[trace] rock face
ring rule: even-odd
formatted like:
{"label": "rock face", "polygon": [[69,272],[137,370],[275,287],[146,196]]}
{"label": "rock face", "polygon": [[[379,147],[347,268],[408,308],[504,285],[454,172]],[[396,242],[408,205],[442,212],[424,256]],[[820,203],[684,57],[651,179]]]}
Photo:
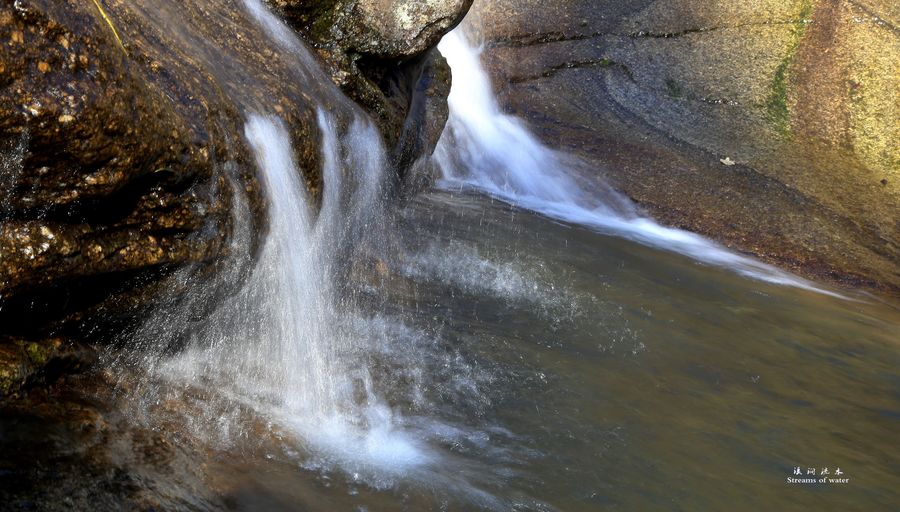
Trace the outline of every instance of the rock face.
{"label": "rock face", "polygon": [[334,0],[315,2],[300,0],[266,0],[274,9],[318,49],[334,82],[348,95],[375,115],[392,150],[394,162],[403,175],[415,162],[417,155],[430,154],[437,142],[447,118],[446,98],[449,92],[450,72],[445,60],[434,48],[442,36],[454,28],[464,17],[472,4],[472,0]]}
{"label": "rock face", "polygon": [[[59,337],[72,337],[129,322],[161,295],[181,293],[187,276],[216,276],[218,266],[237,250],[253,256],[265,231],[264,203],[242,126],[249,113],[278,115],[290,129],[295,156],[314,197],[321,188],[318,109],[328,110],[343,127],[360,113],[294,40],[271,32],[273,23],[258,20],[242,0],[90,0],[0,0],[0,344],[7,347],[42,346]],[[372,25],[356,26],[356,37],[372,37],[374,46],[365,48],[349,32],[332,46],[335,55],[322,51],[332,71],[334,62],[349,63],[345,79],[367,93],[353,96],[385,125],[397,165],[407,168],[432,151],[445,120],[450,71],[430,46],[464,14],[467,2],[422,4],[361,2],[354,6]],[[334,1],[306,2],[308,23],[340,33],[351,28],[333,15]],[[236,218],[249,218],[247,247],[232,244]],[[3,354],[26,354],[12,348]]]}
{"label": "rock face", "polygon": [[215,155],[210,144],[211,130],[191,120],[131,59],[137,52],[126,47],[93,4],[82,2],[4,2],[0,17],[0,43],[3,53],[0,89],[0,144],[2,148],[2,202],[0,206],[0,321],[4,335],[46,334],[59,327],[59,322],[78,319],[79,313],[104,301],[104,295],[131,280],[146,278],[167,267],[208,261],[217,255],[227,234],[230,193],[213,193],[211,189],[226,184],[214,175]]}
{"label": "rock face", "polygon": [[269,0],[293,26],[302,31],[323,47],[339,49],[343,52],[395,60],[408,59],[422,55],[437,45],[441,37],[461,21],[472,4],[472,0],[336,0],[316,2],[301,0]]}
{"label": "rock face", "polygon": [[900,17],[895,3],[880,0],[761,2],[674,0],[644,0],[640,2],[500,0],[477,4],[473,10],[490,45],[485,54],[501,95],[510,109],[525,117],[549,144],[566,148],[587,158],[617,187],[665,222],[699,232],[803,274],[882,290],[895,295],[900,293],[900,145]]}

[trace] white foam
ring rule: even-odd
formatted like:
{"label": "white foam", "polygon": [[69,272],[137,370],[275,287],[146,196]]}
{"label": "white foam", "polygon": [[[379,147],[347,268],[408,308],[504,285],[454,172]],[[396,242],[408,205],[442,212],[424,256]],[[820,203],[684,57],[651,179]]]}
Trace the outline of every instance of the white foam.
{"label": "white foam", "polygon": [[545,146],[516,118],[502,112],[493,94],[490,82],[480,62],[481,50],[468,42],[463,28],[458,28],[442,38],[439,48],[452,68],[454,78],[449,98],[450,118],[434,156],[444,175],[439,185],[448,189],[470,188],[479,190],[512,204],[561,220],[579,224],[658,248],[683,254],[701,262],[725,268],[751,278],[771,283],[801,288],[836,297],[844,297],[811,282],[751,258],[734,253],[720,245],[693,233],[663,226],[640,214],[626,198],[600,183],[594,183],[595,189],[587,190],[575,180],[573,157],[556,152]]}

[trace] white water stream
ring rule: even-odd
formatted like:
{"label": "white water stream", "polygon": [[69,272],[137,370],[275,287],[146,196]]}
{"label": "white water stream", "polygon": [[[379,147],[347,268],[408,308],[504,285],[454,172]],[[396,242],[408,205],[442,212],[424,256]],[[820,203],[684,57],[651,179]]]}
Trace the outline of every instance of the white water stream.
{"label": "white water stream", "polygon": [[450,118],[435,155],[443,174],[440,186],[449,189],[473,189],[485,192],[504,201],[556,219],[583,225],[604,232],[625,237],[646,245],[686,255],[700,262],[725,268],[754,279],[812,290],[829,295],[840,296],[803,279],[751,258],[739,255],[697,234],[663,226],[644,216],[626,198],[599,182],[593,183],[595,190],[585,190],[574,178],[576,166],[583,165],[572,156],[559,153],[542,144],[518,119],[502,111],[493,93],[490,81],[480,61],[481,49],[469,41],[464,27],[459,27],[444,37],[438,48],[452,67],[453,83],[449,98]]}
{"label": "white water stream", "polygon": [[[287,129],[277,117],[250,115],[244,131],[256,158],[268,200],[269,231],[262,252],[247,282],[195,334],[188,350],[164,361],[158,372],[171,383],[211,390],[226,400],[220,407],[205,407],[211,417],[202,423],[218,425],[223,438],[248,435],[242,422],[220,414],[238,402],[289,435],[288,450],[305,469],[342,472],[350,481],[382,490],[410,482],[441,489],[483,507],[498,508],[497,501],[459,473],[467,471],[464,464],[448,459],[438,445],[463,443],[479,433],[441,421],[422,397],[423,387],[436,385],[424,374],[428,357],[445,370],[465,375],[467,368],[450,353],[435,350],[432,340],[397,320],[378,315],[364,317],[356,300],[356,291],[340,278],[342,267],[356,248],[377,246],[384,229],[381,201],[386,168],[380,136],[368,120],[358,119],[341,135],[329,115],[320,109],[318,119],[323,138],[324,201],[318,215],[313,210],[293,154]],[[371,372],[380,356],[392,366],[391,373],[378,379]],[[395,402],[408,402],[419,415],[406,416]],[[394,383],[399,376],[410,383]]]}
{"label": "white water stream", "polygon": [[347,249],[359,244],[377,244],[381,191],[385,169],[380,135],[368,121],[359,119],[340,135],[328,113],[319,111],[319,127],[323,134],[324,190],[322,207],[318,215],[313,209],[296,163],[286,127],[277,117],[250,115],[244,133],[255,155],[268,202],[268,231],[262,251],[245,283],[199,328],[194,326],[188,349],[155,365],[156,373],[171,385],[208,390],[226,401],[203,408],[209,416],[201,426],[215,425],[213,434],[225,442],[248,434],[244,422],[221,412],[242,404],[297,441],[290,451],[302,453],[298,462],[308,468],[343,471],[349,478],[379,488],[389,487],[401,480],[416,480],[412,470],[421,470],[436,459],[421,435],[411,435],[407,421],[382,398],[370,373],[370,355],[387,330],[402,331],[401,326],[384,326],[384,319],[360,316],[353,291],[342,288],[340,276]]}
{"label": "white water stream", "polygon": [[[294,63],[297,78],[309,82],[309,94],[322,105],[340,105],[343,112],[357,112],[356,117],[345,126],[323,108],[318,108],[323,185],[321,209],[316,212],[296,162],[287,127],[276,115],[246,111],[245,141],[252,150],[266,201],[268,231],[257,259],[249,253],[251,211],[237,193],[230,261],[223,264],[217,279],[242,283],[207,319],[197,320],[194,312],[208,296],[203,290],[209,286],[186,273],[182,283],[192,291],[177,308],[159,308],[133,336],[132,343],[145,347],[147,355],[137,363],[149,371],[148,381],[140,386],[138,399],[146,412],[168,399],[201,392],[209,401],[196,410],[203,418],[189,418],[198,436],[224,445],[253,435],[239,409],[249,410],[295,441],[287,443],[303,465],[328,471],[340,470],[351,479],[379,488],[390,486],[434,458],[426,444],[409,433],[404,418],[384,401],[370,373],[370,355],[379,339],[392,329],[402,332],[402,326],[385,327],[385,319],[361,316],[354,291],[345,286],[344,274],[360,252],[376,253],[384,232],[383,196],[386,173],[386,154],[379,131],[338,90],[293,33],[258,0],[244,0],[245,9]],[[184,348],[173,355],[158,347],[183,343]]]}
{"label": "white water stream", "polygon": [[[293,60],[297,78],[310,82],[309,94],[318,101],[317,122],[321,136],[322,207],[316,211],[297,164],[287,127],[278,116],[246,106],[244,138],[253,155],[265,197],[268,229],[258,256],[250,254],[252,213],[240,193],[235,194],[234,222],[229,261],[223,262],[214,279],[240,284],[208,318],[198,319],[196,313],[215,292],[205,293],[213,287],[185,271],[181,285],[191,291],[174,307],[161,307],[132,335],[131,342],[145,349],[138,363],[149,374],[134,393],[139,412],[151,417],[159,404],[188,402],[194,405],[178,412],[196,437],[215,446],[227,446],[259,435],[252,425],[260,421],[267,426],[267,437],[280,440],[287,456],[302,467],[326,474],[340,473],[351,483],[382,489],[412,482],[423,488],[434,488],[483,507],[498,508],[494,498],[477,487],[490,475],[448,455],[444,446],[477,443],[483,435],[470,427],[443,420],[425,395],[437,388],[443,397],[471,398],[479,393],[466,361],[434,339],[375,308],[361,306],[365,293],[377,303],[381,290],[353,280],[354,265],[381,265],[389,226],[384,197],[389,169],[381,135],[372,121],[350,103],[342,111],[356,113],[349,122],[343,122],[320,106],[348,101],[330,81],[300,40],[258,0],[244,0],[245,7],[266,33]],[[448,373],[446,388],[434,379]],[[184,346],[173,354],[167,346]]]}

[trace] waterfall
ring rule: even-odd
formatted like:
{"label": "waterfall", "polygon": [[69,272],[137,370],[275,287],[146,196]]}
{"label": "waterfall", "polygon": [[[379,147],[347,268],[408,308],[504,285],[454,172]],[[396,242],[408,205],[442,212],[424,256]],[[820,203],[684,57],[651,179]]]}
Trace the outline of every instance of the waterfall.
{"label": "waterfall", "polygon": [[[242,283],[208,318],[194,318],[198,304],[208,299],[194,280],[182,283],[191,293],[174,313],[167,310],[151,316],[133,337],[145,349],[139,363],[148,376],[135,394],[148,412],[171,396],[204,398],[194,411],[202,416],[195,424],[223,442],[256,435],[240,415],[244,409],[291,437],[290,449],[300,451],[304,467],[341,471],[351,479],[382,489],[411,481],[468,495],[473,502],[496,505],[495,500],[472,484],[490,478],[482,468],[467,468],[441,448],[469,443],[481,450],[493,449],[476,429],[444,422],[425,397],[421,378],[435,368],[450,374],[467,364],[445,347],[428,346],[400,321],[362,313],[356,289],[345,282],[349,265],[379,254],[387,226],[384,200],[388,161],[381,136],[371,121],[353,107],[342,109],[356,114],[349,122],[340,122],[320,106],[316,118],[321,137],[322,207],[316,211],[302,181],[286,125],[276,116],[243,104],[245,119],[244,139],[253,154],[266,200],[268,231],[257,259],[248,254],[250,210],[237,193],[231,261],[224,262],[216,278]],[[551,217],[582,224],[697,258],[762,280],[813,288],[811,284],[764,264],[734,254],[694,234],[661,226],[641,216],[629,201],[602,183],[589,184],[577,179],[578,160],[541,145],[517,118],[503,114],[494,98],[477,53],[458,30],[445,37],[440,47],[453,67],[455,79],[450,98],[451,116],[435,156],[444,174],[441,186],[473,188]],[[343,98],[294,35],[257,0],[243,0],[249,12],[296,63],[298,76],[308,76],[311,96],[322,106]],[[466,399],[476,386],[462,375],[437,393]],[[156,348],[184,335],[184,349],[174,354]],[[386,375],[373,362],[379,357],[392,360]]]}
{"label": "waterfall", "polygon": [[682,254],[704,263],[728,269],[744,276],[771,283],[802,288],[838,297],[842,296],[772,266],[738,254],[694,233],[662,226],[639,212],[626,198],[595,178],[578,180],[586,164],[572,156],[555,151],[542,144],[517,118],[503,113],[495,97],[488,77],[480,61],[481,50],[468,40],[465,26],[460,26],[442,39],[439,49],[452,68],[453,82],[449,98],[450,118],[434,155],[443,176],[438,185],[449,190],[471,189],[483,192],[509,203],[556,219],[581,225],[661,249]]}
{"label": "waterfall", "polygon": [[[199,434],[226,443],[249,435],[247,423],[237,411],[242,407],[298,441],[290,449],[304,452],[303,464],[314,469],[341,470],[353,479],[380,488],[391,486],[414,470],[431,462],[433,456],[423,442],[406,431],[404,419],[380,397],[369,371],[369,354],[378,332],[378,319],[361,318],[352,290],[340,285],[346,252],[361,244],[376,244],[385,158],[380,136],[368,120],[358,119],[341,135],[330,116],[320,109],[317,120],[323,135],[324,189],[322,210],[315,212],[296,164],[286,126],[275,116],[249,115],[244,133],[254,155],[268,203],[269,229],[260,255],[242,287],[201,324],[179,316],[152,317],[138,334],[150,346],[164,333],[190,332],[186,348],[173,356],[150,351],[142,363],[162,386],[148,385],[140,391],[145,407],[164,401],[165,394],[191,395],[201,390],[207,401],[199,409],[205,420],[197,422]],[[182,307],[181,316],[189,313],[190,307]]]}
{"label": "waterfall", "polygon": [[[357,261],[379,246],[386,226],[382,202],[386,177],[385,154],[379,133],[367,119],[357,118],[342,134],[329,114],[319,109],[318,126],[322,133],[323,201],[318,213],[312,207],[295,162],[286,126],[276,116],[249,114],[244,134],[254,154],[267,200],[269,229],[260,255],[242,286],[207,319],[193,320],[191,300],[173,314],[163,312],[148,319],[135,338],[146,347],[139,363],[149,376],[133,395],[138,398],[138,412],[151,416],[160,404],[191,402],[196,395],[204,398],[185,415],[194,435],[215,445],[226,445],[258,435],[252,424],[263,421],[271,434],[285,441],[285,453],[303,468],[325,472],[341,471],[351,482],[385,490],[408,482],[465,500],[482,509],[506,509],[505,505],[473,483],[488,481],[492,476],[449,456],[441,446],[470,444],[484,437],[479,431],[442,421],[423,392],[430,386],[443,396],[470,397],[476,384],[466,379],[472,369],[453,352],[396,318],[364,312],[353,284],[344,282],[347,260]],[[159,351],[160,339],[186,332],[191,336],[185,348],[174,355]],[[250,237],[240,229],[248,222],[240,222],[234,246],[238,263],[250,257],[238,249]],[[454,376],[447,388],[430,380],[443,371]],[[238,279],[236,264],[228,265],[224,279]],[[247,207],[238,205],[238,217],[249,215]],[[397,402],[407,404],[404,410],[417,413],[406,416]]]}
{"label": "waterfall", "polygon": [[[252,213],[240,191],[234,195],[234,226],[228,260],[220,263],[211,283],[185,269],[176,280],[187,293],[153,312],[134,332],[128,333],[128,342],[141,348],[136,360],[116,359],[114,364],[130,364],[145,375],[131,393],[138,415],[151,423],[161,403],[186,401],[185,397],[204,396],[189,412],[178,411],[194,435],[214,445],[226,445],[254,435],[250,422],[262,420],[292,439],[288,449],[310,468],[342,471],[352,479],[383,489],[432,461],[433,455],[423,440],[409,433],[401,413],[389,406],[370,370],[372,346],[390,329],[383,318],[363,316],[354,287],[346,283],[351,264],[378,255],[385,230],[384,196],[388,162],[381,135],[373,123],[336,88],[295,35],[258,0],[243,0],[247,11],[294,62],[296,74],[310,84],[310,97],[322,106],[340,102],[342,113],[355,113],[350,122],[339,122],[334,115],[319,106],[316,117],[321,139],[322,208],[314,208],[294,157],[287,125],[276,115],[252,111],[258,106],[236,102],[245,112],[244,139],[253,155],[266,202],[268,232],[256,259],[250,252]],[[207,317],[198,314],[225,283],[230,281],[236,289]],[[248,422],[247,411],[256,419]]]}
{"label": "waterfall", "polygon": [[[230,331],[227,336],[244,342],[227,344],[227,363],[242,366],[240,388],[258,390],[263,396],[270,390],[276,401],[275,415],[334,463],[353,467],[353,472],[400,473],[426,462],[427,454],[394,423],[394,412],[375,394],[366,366],[357,356],[366,350],[364,333],[355,332],[345,319],[355,313],[338,307],[348,299],[337,300],[333,272],[341,255],[341,241],[359,242],[363,223],[377,212],[384,169],[384,152],[377,130],[362,119],[352,124],[344,141],[340,141],[332,121],[320,110],[319,123],[324,136],[325,192],[321,215],[314,219],[294,162],[286,128],[276,120],[252,115],[246,124],[246,136],[253,148],[270,200],[269,214],[270,230],[262,255],[245,295],[237,301],[244,313],[239,332]],[[341,210],[341,163],[348,164],[359,180],[352,191],[354,207],[349,212]]]}

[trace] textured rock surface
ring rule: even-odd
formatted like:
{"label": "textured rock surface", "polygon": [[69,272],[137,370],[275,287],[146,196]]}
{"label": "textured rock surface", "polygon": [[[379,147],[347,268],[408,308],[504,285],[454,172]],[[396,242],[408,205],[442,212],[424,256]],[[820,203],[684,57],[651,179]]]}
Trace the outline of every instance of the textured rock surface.
{"label": "textured rock surface", "polygon": [[[53,336],[101,336],[97,328],[112,329],[136,317],[159,296],[182,293],[186,277],[215,278],[218,266],[236,250],[253,254],[265,229],[256,168],[242,134],[245,117],[252,113],[278,115],[289,128],[297,161],[314,197],[321,187],[317,109],[328,110],[342,127],[362,113],[319,68],[319,60],[292,46],[291,36],[271,35],[240,0],[96,0],[0,0],[0,344],[39,343]],[[369,76],[378,76],[378,108],[362,104],[394,124],[395,162],[408,166],[430,152],[444,123],[450,75],[442,58],[427,48],[449,24],[430,24],[408,45],[395,38],[397,27],[381,16],[382,42],[400,45],[381,55],[404,60],[369,61]],[[244,218],[242,229],[252,233],[244,248],[231,243],[237,218]],[[359,5],[373,21],[380,3]],[[323,23],[337,22],[320,10]]]}
{"label": "textured rock surface", "polygon": [[422,55],[435,46],[443,35],[457,25],[463,18],[472,4],[472,0],[326,0],[322,1],[290,0],[267,0],[284,16],[287,21],[322,47],[339,49],[343,52],[394,60],[408,59]]}
{"label": "textured rock surface", "polygon": [[228,507],[216,497],[202,478],[206,476],[199,454],[208,453],[209,448],[191,440],[179,439],[180,443],[189,444],[190,449],[180,449],[164,432],[172,432],[182,426],[164,422],[165,429],[153,429],[141,426],[132,404],[122,401],[117,402],[113,391],[120,383],[102,374],[93,376],[82,375],[70,376],[49,386],[30,390],[17,400],[8,402],[3,409],[3,435],[0,439],[0,471],[3,475],[0,496],[3,510],[31,510],[54,511],[77,510],[221,510]]}
{"label": "textured rock surface", "polygon": [[13,397],[33,386],[51,383],[63,374],[83,369],[94,361],[96,356],[89,348],[57,338],[36,341],[14,340],[3,340],[0,344],[0,401],[8,397]]}
{"label": "textured rock surface", "polygon": [[[500,0],[477,4],[474,9],[489,45],[486,55],[499,92],[509,108],[526,117],[545,140],[577,152],[592,161],[611,182],[664,221],[700,232],[734,247],[808,275],[885,290],[893,294],[900,292],[900,155],[896,141],[900,139],[900,38],[895,4],[883,1],[701,2],[693,0],[648,0],[624,4],[616,2]],[[737,165],[721,164],[727,156]]]}
{"label": "textured rock surface", "polygon": [[374,114],[380,125],[399,171],[403,174],[415,163],[413,156],[431,153],[442,131],[447,115],[446,97],[449,92],[449,71],[446,62],[434,48],[442,36],[461,21],[472,4],[472,0],[333,0],[314,2],[299,0],[266,0],[277,12],[316,46],[334,82],[352,98]]}
{"label": "textured rock surface", "polygon": [[137,51],[127,52],[93,4],[82,2],[9,2],[5,2],[0,17],[0,38],[3,53],[2,88],[0,94],[0,140],[3,168],[2,222],[0,226],[0,316],[5,334],[47,333],[90,303],[103,302],[103,295],[124,282],[167,266],[203,262],[216,255],[227,232],[228,193],[213,194],[210,189],[222,185],[214,176],[209,129],[192,123],[130,59]]}

